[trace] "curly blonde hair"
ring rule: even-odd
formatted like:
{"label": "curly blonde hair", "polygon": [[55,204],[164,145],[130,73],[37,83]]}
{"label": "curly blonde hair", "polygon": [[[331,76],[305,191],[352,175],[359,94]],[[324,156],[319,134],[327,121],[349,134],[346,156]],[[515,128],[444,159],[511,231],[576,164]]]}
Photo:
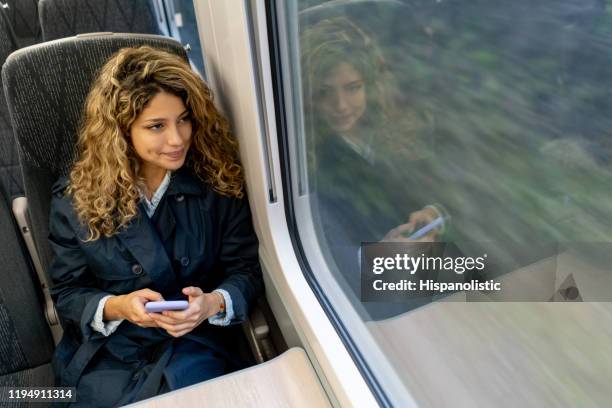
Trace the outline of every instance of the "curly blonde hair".
{"label": "curly blonde hair", "polygon": [[237,141],[230,132],[228,122],[214,106],[212,93],[206,84],[190,67],[187,61],[176,55],[146,46],[135,48],[124,48],[115,53],[102,67],[87,96],[78,137],[78,156],[69,176],[70,181],[67,193],[72,195],[74,207],[79,218],[88,227],[89,235],[87,241],[96,240],[102,236],[110,237],[128,224],[138,213],[139,191],[145,181],[139,176],[139,159],[128,136],[132,124],[154,96],[161,92],[168,92],[181,98],[190,113],[193,126],[192,141],[185,163],[203,181],[209,184],[214,190],[223,195],[242,198],[244,181],[242,169],[238,161],[238,150]]}
{"label": "curly blonde hair", "polygon": [[345,17],[335,17],[322,20],[312,26],[307,26],[300,35],[302,78],[306,119],[313,131],[320,134],[327,127],[316,112],[315,106],[320,98],[318,94],[322,79],[327,77],[333,68],[343,63],[348,63],[362,75],[367,89],[367,102],[368,108],[364,119],[368,125],[377,127],[386,121],[389,112],[388,91],[385,84],[389,82],[390,78],[384,57],[379,47],[367,32]]}
{"label": "curly blonde hair", "polygon": [[[428,149],[421,139],[427,136],[422,134],[431,120],[424,120],[411,109],[397,109],[400,89],[396,78],[385,59],[382,49],[372,34],[345,16],[325,18],[312,25],[304,27],[300,35],[302,82],[306,132],[312,141],[310,155],[316,156],[315,146],[319,144],[325,145],[331,132],[328,125],[317,110],[321,98],[319,94],[322,82],[339,64],[348,64],[361,75],[366,87],[367,108],[358,125],[361,136],[368,145],[376,145],[377,154],[392,161],[394,157],[401,161],[407,159],[422,158]],[[313,156],[311,160],[314,168],[318,167]]]}

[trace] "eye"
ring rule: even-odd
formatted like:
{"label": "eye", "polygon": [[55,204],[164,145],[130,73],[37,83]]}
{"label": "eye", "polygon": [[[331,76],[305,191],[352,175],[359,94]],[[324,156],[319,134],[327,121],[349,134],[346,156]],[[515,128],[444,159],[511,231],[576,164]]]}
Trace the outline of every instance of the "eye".
{"label": "eye", "polygon": [[363,87],[363,83],[354,83],[349,85],[348,84],[347,90],[352,93],[360,91]]}
{"label": "eye", "polygon": [[330,88],[326,87],[322,88],[319,88],[317,93],[319,98],[323,98],[328,97],[331,93],[331,92]]}
{"label": "eye", "polygon": [[149,126],[147,126],[147,129],[155,131],[158,131],[162,129],[164,125],[161,123],[157,123]]}
{"label": "eye", "polygon": [[179,123],[187,123],[191,122],[191,115],[186,115],[179,119]]}

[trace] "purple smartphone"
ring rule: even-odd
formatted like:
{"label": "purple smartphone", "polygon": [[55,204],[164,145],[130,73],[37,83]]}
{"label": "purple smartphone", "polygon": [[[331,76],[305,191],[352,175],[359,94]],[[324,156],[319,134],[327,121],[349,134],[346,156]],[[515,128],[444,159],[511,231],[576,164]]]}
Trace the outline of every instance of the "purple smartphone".
{"label": "purple smartphone", "polygon": [[187,309],[189,305],[188,301],[182,300],[177,301],[151,301],[145,304],[145,308],[146,312],[150,313],[157,312],[161,312],[169,310],[182,310]]}

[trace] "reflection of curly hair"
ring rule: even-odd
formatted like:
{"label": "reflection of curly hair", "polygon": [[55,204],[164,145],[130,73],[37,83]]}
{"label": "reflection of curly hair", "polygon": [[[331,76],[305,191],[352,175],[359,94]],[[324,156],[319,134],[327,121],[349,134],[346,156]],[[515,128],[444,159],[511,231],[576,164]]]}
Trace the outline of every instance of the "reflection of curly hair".
{"label": "reflection of curly hair", "polygon": [[364,30],[345,17],[335,17],[319,21],[316,25],[306,27],[300,35],[302,78],[303,84],[305,109],[309,123],[315,131],[323,125],[318,119],[314,109],[316,104],[319,99],[318,94],[321,79],[327,77],[334,67],[342,63],[347,63],[354,67],[362,76],[367,90],[367,110],[365,120],[371,125],[375,126],[384,121],[387,115],[388,105],[386,101],[388,96],[384,84],[389,79],[384,57],[378,46],[369,34]]}
{"label": "reflection of curly hair", "polygon": [[149,47],[144,46],[137,48],[124,48],[112,56],[102,68],[86,99],[78,141],[78,158],[70,173],[70,184],[67,192],[73,195],[73,202],[79,218],[87,225],[89,233],[87,240],[96,240],[102,235],[110,237],[128,224],[138,214],[137,205],[140,199],[139,189],[145,184],[139,174],[138,158],[128,136],[132,124],[154,96],[163,91],[176,95],[182,99],[190,113],[193,126],[191,146],[187,155],[186,163],[200,179],[209,184],[219,193],[228,196],[243,197],[243,172],[237,160],[237,142],[230,133],[228,122],[214,106],[211,92],[203,80],[192,71],[188,63],[176,55]]}
{"label": "reflection of curly hair", "polygon": [[406,107],[398,110],[398,88],[395,77],[389,68],[380,46],[369,33],[345,16],[324,19],[303,29],[300,36],[302,77],[304,96],[305,128],[315,144],[326,142],[329,131],[325,122],[316,110],[317,104],[321,99],[319,93],[322,80],[330,75],[333,69],[343,63],[347,63],[360,73],[365,84],[367,108],[358,125],[362,137],[367,144],[375,143],[378,156],[390,158],[399,156],[399,160],[423,157],[429,153],[430,133],[432,122],[431,117],[423,117],[414,110]]}

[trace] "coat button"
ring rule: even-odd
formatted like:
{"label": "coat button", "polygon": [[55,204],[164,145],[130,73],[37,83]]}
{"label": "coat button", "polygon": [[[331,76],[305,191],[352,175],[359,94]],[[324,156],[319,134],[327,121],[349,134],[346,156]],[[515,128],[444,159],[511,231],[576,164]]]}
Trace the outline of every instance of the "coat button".
{"label": "coat button", "polygon": [[143,270],[142,266],[139,264],[134,264],[132,267],[132,271],[135,275],[139,275],[142,274]]}
{"label": "coat button", "polygon": [[184,199],[184,195],[182,194],[177,194],[175,198],[177,202],[182,202]]}
{"label": "coat button", "polygon": [[185,267],[189,265],[190,261],[188,257],[182,257],[180,260],[181,265]]}

